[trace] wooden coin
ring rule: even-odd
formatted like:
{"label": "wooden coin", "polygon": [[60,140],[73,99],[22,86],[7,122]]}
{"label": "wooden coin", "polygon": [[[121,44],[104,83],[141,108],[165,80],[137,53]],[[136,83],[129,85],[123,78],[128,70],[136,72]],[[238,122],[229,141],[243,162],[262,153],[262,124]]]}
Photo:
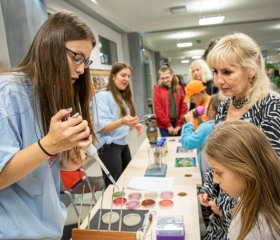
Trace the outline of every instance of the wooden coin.
{"label": "wooden coin", "polygon": [[188,194],[185,192],[180,192],[179,191],[178,196],[186,196]]}

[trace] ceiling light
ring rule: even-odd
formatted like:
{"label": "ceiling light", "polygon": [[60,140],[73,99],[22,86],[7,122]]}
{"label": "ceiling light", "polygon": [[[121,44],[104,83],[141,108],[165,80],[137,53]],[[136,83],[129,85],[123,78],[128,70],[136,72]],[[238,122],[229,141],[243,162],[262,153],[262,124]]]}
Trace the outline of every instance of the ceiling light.
{"label": "ceiling light", "polygon": [[186,13],[186,10],[187,12],[186,6],[177,6],[175,7],[170,7],[170,10],[171,14],[179,14]]}
{"label": "ceiling light", "polygon": [[177,43],[177,47],[180,47],[178,48],[183,47],[191,47],[193,45],[192,42],[184,42],[182,43]]}
{"label": "ceiling light", "polygon": [[189,60],[185,59],[186,60],[181,60],[181,63],[189,63]]}
{"label": "ceiling light", "polygon": [[199,55],[195,55],[197,56],[192,56],[192,59],[200,59],[202,57]]}
{"label": "ceiling light", "polygon": [[207,25],[218,24],[223,22],[225,18],[225,16],[217,16],[219,17],[203,18],[199,19],[199,25]]}

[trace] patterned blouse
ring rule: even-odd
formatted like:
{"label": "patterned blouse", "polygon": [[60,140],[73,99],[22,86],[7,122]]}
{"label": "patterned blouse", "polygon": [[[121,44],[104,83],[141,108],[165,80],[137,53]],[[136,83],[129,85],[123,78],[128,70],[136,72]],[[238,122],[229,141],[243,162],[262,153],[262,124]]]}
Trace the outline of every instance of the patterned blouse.
{"label": "patterned blouse", "polygon": [[[265,97],[255,103],[244,115],[240,117],[240,121],[241,120],[247,121],[252,123],[261,129],[267,136],[276,152],[280,157],[280,99],[274,95],[269,92]],[[222,218],[215,214],[211,220],[208,226],[206,235],[204,239],[207,240],[212,240],[216,239],[220,240],[227,239],[228,229],[230,223],[231,217],[231,210],[235,205],[238,200],[234,198],[223,192],[219,187],[219,186],[213,183],[213,172],[211,168],[208,168],[205,174],[205,181],[202,188],[200,190],[201,193],[206,193],[216,198],[216,203],[218,207],[222,214]],[[226,118],[230,102],[229,98],[223,101],[218,109],[216,117],[216,123],[227,120]]]}

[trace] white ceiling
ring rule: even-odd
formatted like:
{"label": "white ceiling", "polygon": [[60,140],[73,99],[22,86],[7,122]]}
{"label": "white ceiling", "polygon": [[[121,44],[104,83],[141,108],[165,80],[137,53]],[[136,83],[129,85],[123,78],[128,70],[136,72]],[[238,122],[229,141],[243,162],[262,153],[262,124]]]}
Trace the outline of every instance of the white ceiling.
{"label": "white ceiling", "polygon": [[[259,44],[268,58],[268,62],[280,63],[280,0],[170,0],[95,0],[96,3],[90,0],[64,0],[100,21],[120,32],[140,32],[143,37],[143,43],[145,47],[154,51],[159,51],[162,57],[168,58],[171,61],[180,61],[181,57],[189,59],[198,52],[203,52],[210,39],[236,31],[244,32],[254,38]],[[223,24],[202,27],[197,24],[200,17],[210,17],[224,15],[225,19]],[[187,12],[182,14],[172,15],[168,8],[176,6],[186,6]],[[184,40],[193,41],[193,46],[188,48],[177,48],[176,43]]]}

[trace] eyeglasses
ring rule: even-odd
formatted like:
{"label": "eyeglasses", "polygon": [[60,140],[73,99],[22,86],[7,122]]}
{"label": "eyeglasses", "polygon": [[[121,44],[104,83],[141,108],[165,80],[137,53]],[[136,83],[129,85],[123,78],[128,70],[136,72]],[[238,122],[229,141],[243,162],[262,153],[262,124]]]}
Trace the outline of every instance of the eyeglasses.
{"label": "eyeglasses", "polygon": [[66,47],[65,48],[66,50],[75,55],[72,56],[72,59],[73,63],[79,65],[83,63],[84,63],[84,68],[88,68],[93,62],[94,61],[87,59],[89,60],[86,60],[83,54],[79,53],[76,52]]}

